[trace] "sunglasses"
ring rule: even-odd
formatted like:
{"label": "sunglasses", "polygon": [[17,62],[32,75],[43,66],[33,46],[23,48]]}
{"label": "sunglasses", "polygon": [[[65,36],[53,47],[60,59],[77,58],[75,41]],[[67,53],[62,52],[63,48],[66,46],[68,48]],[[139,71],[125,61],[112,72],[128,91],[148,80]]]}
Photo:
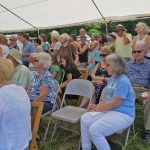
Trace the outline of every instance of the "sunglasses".
{"label": "sunglasses", "polygon": [[106,57],[108,55],[106,54],[100,54],[101,57]]}
{"label": "sunglasses", "polygon": [[132,53],[141,53],[143,51],[140,50],[136,50],[138,51],[132,51]]}

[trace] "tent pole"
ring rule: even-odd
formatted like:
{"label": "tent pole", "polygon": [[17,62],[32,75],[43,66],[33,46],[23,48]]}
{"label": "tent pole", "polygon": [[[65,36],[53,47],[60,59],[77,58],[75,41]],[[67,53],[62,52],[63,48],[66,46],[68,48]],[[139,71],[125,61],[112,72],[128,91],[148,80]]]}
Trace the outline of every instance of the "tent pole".
{"label": "tent pole", "polygon": [[108,35],[108,25],[106,21],[105,20],[106,31],[106,35]]}
{"label": "tent pole", "polygon": [[38,31],[38,38],[39,36],[40,30],[38,28],[37,33]]}
{"label": "tent pole", "polygon": [[103,19],[105,23],[106,29],[106,34],[108,34],[108,29],[107,22],[105,18],[101,12],[98,7],[94,1],[95,0],[92,0],[92,2],[98,11],[100,15]]}
{"label": "tent pole", "polygon": [[26,23],[34,28],[38,30],[37,27],[36,27],[22,18],[7,8],[1,4],[0,5],[1,6],[5,9],[12,14]]}

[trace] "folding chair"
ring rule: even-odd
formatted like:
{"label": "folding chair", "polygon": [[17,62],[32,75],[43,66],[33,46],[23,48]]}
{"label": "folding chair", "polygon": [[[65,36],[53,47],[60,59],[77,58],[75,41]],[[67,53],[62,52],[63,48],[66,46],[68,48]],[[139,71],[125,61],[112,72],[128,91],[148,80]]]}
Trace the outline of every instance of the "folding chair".
{"label": "folding chair", "polygon": [[62,102],[59,110],[53,112],[51,116],[56,119],[56,121],[52,135],[51,140],[51,142],[53,138],[56,131],[59,127],[70,131],[78,134],[80,133],[76,131],[71,129],[66,128],[61,126],[57,126],[57,120],[60,120],[65,122],[74,124],[79,122],[80,120],[81,115],[85,113],[86,111],[86,109],[77,107],[75,106],[65,105],[67,106],[63,107],[63,104],[66,104],[65,97],[67,95],[74,95],[85,96],[89,98],[91,102],[91,100],[93,95],[94,90],[94,86],[93,85],[90,81],[81,79],[74,79],[70,81],[67,86],[65,92],[63,96]]}
{"label": "folding chair", "polygon": [[43,104],[44,106],[43,102],[32,102],[31,105],[31,122],[32,136],[32,140],[30,142],[29,150],[38,150],[38,148],[36,140],[38,130],[41,116],[43,108]]}
{"label": "folding chair", "polygon": [[48,115],[49,116],[48,123],[46,126],[45,132],[44,135],[43,140],[45,140],[47,135],[50,124],[51,118],[51,114],[54,110],[55,108],[59,108],[56,101],[57,96],[59,87],[59,84],[57,80],[54,80],[56,88],[56,95],[54,103],[52,110],[50,110],[44,114],[43,113],[42,118]]}

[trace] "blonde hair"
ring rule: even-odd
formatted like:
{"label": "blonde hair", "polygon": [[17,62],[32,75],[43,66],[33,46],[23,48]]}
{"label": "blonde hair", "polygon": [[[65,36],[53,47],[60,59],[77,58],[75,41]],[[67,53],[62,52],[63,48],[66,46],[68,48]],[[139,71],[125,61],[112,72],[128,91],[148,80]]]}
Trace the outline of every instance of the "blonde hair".
{"label": "blonde hair", "polygon": [[51,39],[53,39],[53,38],[58,41],[60,37],[59,33],[57,31],[53,31],[49,34],[51,35]]}
{"label": "blonde hair", "polygon": [[0,43],[5,45],[6,43],[7,45],[7,38],[4,34],[0,34]]}
{"label": "blonde hair", "polygon": [[143,30],[143,32],[144,34],[148,34],[149,32],[149,27],[146,23],[142,22],[138,22],[140,23],[137,23],[137,27],[139,25]]}
{"label": "blonde hair", "polygon": [[102,53],[108,55],[112,53],[112,51],[109,46],[103,46],[101,52]]}
{"label": "blonde hair", "polygon": [[8,59],[4,58],[0,58],[0,69],[1,67],[0,72],[0,83],[4,84],[8,84],[12,82],[12,78],[14,70],[14,67],[12,61]]}

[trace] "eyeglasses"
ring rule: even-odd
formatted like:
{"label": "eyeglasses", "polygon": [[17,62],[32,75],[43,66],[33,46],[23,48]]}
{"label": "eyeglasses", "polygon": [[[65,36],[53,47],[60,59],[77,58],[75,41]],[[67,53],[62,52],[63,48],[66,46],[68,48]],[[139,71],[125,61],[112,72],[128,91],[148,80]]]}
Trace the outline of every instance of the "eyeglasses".
{"label": "eyeglasses", "polygon": [[138,51],[132,51],[132,53],[141,53],[143,51],[140,50],[136,50]]}
{"label": "eyeglasses", "polygon": [[34,59],[33,62],[38,62],[40,60]]}
{"label": "eyeglasses", "polygon": [[106,54],[100,54],[101,57],[106,57],[108,55]]}

